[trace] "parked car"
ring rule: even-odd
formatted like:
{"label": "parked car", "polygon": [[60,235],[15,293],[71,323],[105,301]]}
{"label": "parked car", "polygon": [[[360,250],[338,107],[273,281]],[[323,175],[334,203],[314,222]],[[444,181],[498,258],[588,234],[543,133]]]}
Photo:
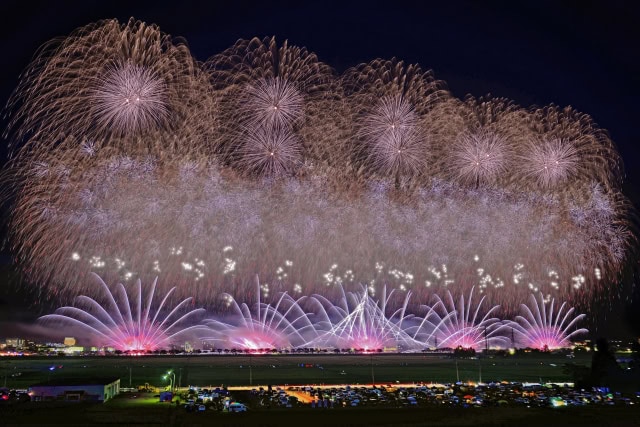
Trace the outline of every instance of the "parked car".
{"label": "parked car", "polygon": [[229,406],[229,412],[245,412],[247,411],[247,407],[244,404],[236,402],[235,403],[231,403]]}

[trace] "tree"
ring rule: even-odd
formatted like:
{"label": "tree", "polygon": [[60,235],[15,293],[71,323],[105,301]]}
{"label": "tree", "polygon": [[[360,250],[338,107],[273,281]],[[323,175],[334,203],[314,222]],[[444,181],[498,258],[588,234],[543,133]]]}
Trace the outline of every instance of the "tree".
{"label": "tree", "polygon": [[592,358],[591,373],[591,380],[594,385],[607,385],[608,381],[607,377],[610,376],[620,369],[612,352],[609,347],[608,341],[604,338],[599,338],[596,343]]}

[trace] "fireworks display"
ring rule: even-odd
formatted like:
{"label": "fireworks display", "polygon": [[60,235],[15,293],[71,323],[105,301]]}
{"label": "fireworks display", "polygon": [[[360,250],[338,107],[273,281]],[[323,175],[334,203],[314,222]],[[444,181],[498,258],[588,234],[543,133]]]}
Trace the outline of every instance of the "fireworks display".
{"label": "fireworks display", "polygon": [[508,323],[517,335],[520,346],[541,349],[556,349],[568,346],[573,338],[577,335],[585,334],[589,331],[583,328],[579,329],[575,325],[584,318],[585,314],[573,315],[575,308],[570,308],[564,303],[554,312],[555,299],[552,299],[548,306],[541,294],[538,301],[535,296],[531,294],[529,306],[522,304],[522,311],[525,316],[517,316],[515,322]]}
{"label": "fireworks display", "polygon": [[125,287],[120,283],[113,293],[100,277],[94,274],[103,293],[103,300],[97,300],[85,295],[76,297],[76,305],[61,307],[53,314],[42,316],[40,320],[49,324],[59,324],[63,326],[77,326],[85,334],[89,335],[94,342],[122,351],[146,351],[159,349],[167,346],[179,338],[185,339],[187,333],[204,328],[193,324],[205,310],[201,309],[187,310],[192,298],[185,299],[172,308],[167,305],[171,295],[175,288],[171,289],[158,304],[154,299],[156,288],[155,280],[145,299],[141,282],[137,280],[132,294],[134,298],[130,301]]}
{"label": "fireworks display", "polygon": [[224,294],[223,299],[227,308],[203,323],[210,329],[199,337],[219,349],[232,349],[254,352],[264,352],[287,349],[297,350],[312,349],[347,351],[376,352],[385,350],[407,352],[463,348],[481,351],[489,349],[530,348],[547,351],[570,347],[573,339],[585,336],[589,330],[577,327],[586,315],[574,315],[574,308],[565,311],[566,302],[554,314],[554,300],[546,301],[541,297],[539,303],[531,294],[532,308],[522,304],[522,316],[516,316],[514,320],[503,320],[498,317],[500,306],[488,307],[484,304],[486,297],[474,298],[474,290],[466,297],[460,294],[457,305],[451,292],[447,291],[444,300],[435,294],[431,305],[416,304],[410,292],[400,294],[397,289],[387,294],[384,288],[380,297],[373,296],[370,288],[362,287],[356,292],[348,292],[338,285],[336,296],[329,297],[317,295],[295,299],[284,293],[279,294],[272,304],[261,302],[261,290],[258,286],[258,296],[253,311],[247,303],[239,303],[230,295]]}
{"label": "fireworks display", "polygon": [[[270,39],[243,40],[204,63],[196,62],[185,45],[144,22],[107,20],[90,25],[45,46],[25,72],[8,105],[9,125],[5,134],[12,144],[12,157],[4,177],[11,194],[10,244],[17,260],[34,283],[43,283],[51,293],[65,297],[92,291],[84,278],[96,271],[108,281],[150,281],[159,275],[158,289],[165,291],[176,285],[175,294],[224,309],[223,293],[248,300],[247,305],[233,303],[238,315],[217,324],[223,331],[241,329],[256,335],[247,346],[270,347],[285,342],[295,346],[336,335],[345,340],[331,345],[383,346],[389,336],[402,336],[407,345],[422,336],[413,318],[406,324],[369,299],[384,289],[410,293],[423,304],[436,294],[448,296],[431,307],[429,322],[443,325],[431,339],[473,346],[495,331],[492,310],[479,314],[462,301],[456,306],[450,293],[475,295],[512,313],[530,293],[571,301],[587,301],[615,283],[632,239],[627,220],[628,204],[621,192],[622,163],[612,141],[589,117],[568,107],[522,108],[503,98],[457,99],[430,73],[396,60],[378,60],[352,67],[340,76],[308,50]],[[298,298],[307,296],[324,315],[324,328],[305,316],[293,320],[280,310],[297,306],[289,295],[277,305],[252,300],[255,274],[262,279],[259,294],[264,302],[284,291]],[[295,330],[311,326],[293,321],[315,323],[313,338],[297,336]],[[345,295],[331,296],[337,287]],[[257,302],[256,313],[247,308]]]}

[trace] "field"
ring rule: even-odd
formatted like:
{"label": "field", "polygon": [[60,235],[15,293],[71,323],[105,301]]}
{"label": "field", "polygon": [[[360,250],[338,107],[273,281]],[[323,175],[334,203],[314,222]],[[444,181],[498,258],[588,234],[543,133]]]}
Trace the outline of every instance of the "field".
{"label": "field", "polygon": [[76,403],[66,404],[28,403],[7,407],[0,406],[1,424],[5,426],[32,425],[44,426],[51,425],[185,426],[189,425],[246,426],[284,426],[301,424],[305,426],[470,426],[478,427],[492,425],[513,426],[531,426],[558,425],[583,427],[609,425],[613,419],[616,426],[637,426],[640,418],[640,407],[595,407],[554,409],[550,408],[498,407],[486,408],[456,408],[440,407],[395,409],[365,408],[312,409],[308,408],[250,411],[243,414],[209,411],[201,413],[188,413],[182,408],[169,403],[159,403],[157,397],[140,395],[135,399],[122,395],[106,404],[92,404]]}
{"label": "field", "polygon": [[[31,384],[68,378],[115,376],[121,378],[122,388],[147,383],[157,386],[168,385],[161,376],[172,368],[180,385],[249,386],[295,384],[359,384],[372,383],[372,374],[377,384],[401,382],[442,382],[483,380],[544,381],[564,382],[572,380],[562,367],[568,362],[589,366],[591,358],[587,353],[570,360],[561,355],[528,354],[505,357],[482,357],[478,359],[456,359],[419,354],[377,354],[373,355],[231,355],[150,357],[92,357],[10,358],[0,359],[0,382],[6,379],[7,387],[26,388]],[[436,406],[415,408],[385,408],[371,407],[320,409],[304,408],[251,410],[245,414],[234,414],[210,410],[200,413],[190,413],[175,404],[158,402],[157,393],[123,393],[105,404],[51,402],[32,402],[0,406],[1,425],[123,425],[152,426],[213,425],[228,426],[247,425],[280,426],[302,423],[306,426],[379,426],[394,425],[417,426],[468,426],[501,425],[539,426],[544,424],[589,426],[604,425],[615,419],[617,425],[636,425],[640,415],[640,406],[616,407],[605,406],[561,409],[514,407],[453,408]],[[232,397],[244,401],[246,392],[232,390]]]}
{"label": "field", "polygon": [[481,357],[477,359],[453,359],[448,357],[418,354],[330,355],[243,355],[116,357],[29,357],[0,359],[0,384],[12,388],[26,388],[33,384],[66,378],[117,377],[121,378],[121,388],[147,383],[160,387],[169,384],[161,377],[169,370],[174,370],[176,384],[183,387],[190,385],[237,386],[279,384],[362,384],[374,382],[380,384],[422,382],[488,381],[497,380],[538,382],[542,381],[563,382],[572,381],[564,366],[568,362],[589,366],[592,357],[587,353],[570,360],[561,355],[529,354],[504,357]]}

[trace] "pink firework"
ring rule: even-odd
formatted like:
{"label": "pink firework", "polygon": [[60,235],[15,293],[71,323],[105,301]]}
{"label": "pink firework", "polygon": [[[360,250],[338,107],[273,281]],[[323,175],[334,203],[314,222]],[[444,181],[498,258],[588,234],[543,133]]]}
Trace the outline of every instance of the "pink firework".
{"label": "pink firework", "polygon": [[239,349],[247,351],[256,351],[296,347],[302,347],[318,335],[308,315],[301,307],[297,301],[285,293],[281,294],[272,305],[261,302],[259,283],[257,289],[257,301],[253,310],[245,303],[239,303],[230,294],[223,294],[223,301],[232,310],[221,318],[205,319],[204,324],[208,327],[207,333],[202,339],[213,343],[218,347],[230,349]]}
{"label": "pink firework", "polygon": [[555,313],[554,310],[555,299],[551,299],[550,303],[546,302],[540,293],[538,302],[534,295],[530,295],[530,305],[520,304],[524,316],[516,316],[516,321],[506,322],[518,336],[517,340],[522,346],[531,348],[551,350],[570,346],[572,338],[589,333],[586,328],[577,328],[577,323],[584,319],[586,314],[574,315],[574,308],[569,308],[565,301]]}
{"label": "pink firework", "polygon": [[476,305],[473,300],[473,294],[474,288],[472,288],[466,303],[464,295],[460,295],[457,306],[451,293],[447,290],[444,302],[437,294],[435,298],[435,304],[428,308],[428,313],[423,324],[432,325],[432,332],[422,339],[426,345],[432,345],[437,348],[472,348],[477,350],[500,347],[505,348],[508,341],[505,337],[501,335],[502,326],[499,319],[493,316],[499,309],[498,304],[483,312],[482,306],[486,298],[484,295]]}
{"label": "pink firework", "polygon": [[360,349],[366,351],[375,351],[387,346],[400,348],[405,351],[414,351],[420,348],[420,343],[414,340],[405,329],[413,315],[406,314],[410,293],[406,295],[402,305],[394,311],[388,311],[387,306],[394,292],[390,292],[388,296],[384,288],[382,299],[376,300],[369,295],[369,289],[363,286],[359,292],[346,292],[340,286],[341,298],[335,303],[321,295],[313,295],[309,300],[314,309],[314,326],[320,335],[308,345],[314,347]]}
{"label": "pink firework", "polygon": [[54,314],[42,316],[39,320],[74,326],[78,326],[103,345],[124,351],[151,351],[163,348],[179,337],[202,328],[202,326],[183,326],[197,317],[205,309],[194,309],[180,315],[193,298],[188,298],[179,303],[165,315],[165,308],[171,295],[176,288],[172,288],[164,297],[153,313],[152,308],[157,278],[153,283],[144,306],[141,281],[137,280],[135,287],[135,305],[131,304],[124,286],[120,282],[116,287],[115,295],[98,275],[92,273],[100,285],[106,298],[106,304],[102,305],[94,299],[84,295],[76,298],[77,306],[67,306],[57,309]]}
{"label": "pink firework", "polygon": [[153,129],[161,124],[168,116],[168,110],[165,98],[165,86],[162,80],[147,68],[127,63],[110,67],[98,81],[94,90],[94,114],[100,126],[105,128],[109,128],[117,134],[124,135]]}

